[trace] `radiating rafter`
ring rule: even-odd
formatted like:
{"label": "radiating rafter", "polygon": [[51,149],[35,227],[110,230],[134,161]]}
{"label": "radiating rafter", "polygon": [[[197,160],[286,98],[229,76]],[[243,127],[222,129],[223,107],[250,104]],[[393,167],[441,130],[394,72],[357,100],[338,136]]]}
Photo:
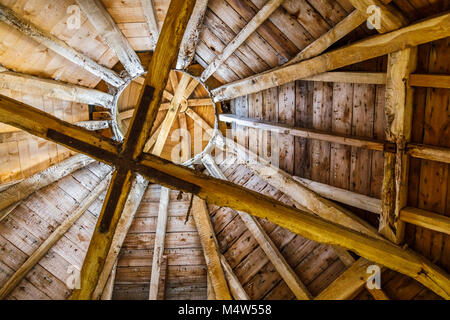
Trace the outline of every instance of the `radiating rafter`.
{"label": "radiating rafter", "polygon": [[4,5],[0,4],[0,20],[41,44],[63,57],[110,84],[117,87],[122,85],[126,82],[113,71],[99,64],[93,60],[69,46],[63,41],[57,38],[49,33],[42,30],[31,22],[21,18],[15,13]]}
{"label": "radiating rafter", "polygon": [[150,32],[153,44],[153,49],[155,48],[158,41],[159,35],[160,34],[159,29],[156,13],[155,7],[153,1],[154,0],[140,0],[144,16],[145,16],[146,22]]}
{"label": "radiating rafter", "polygon": [[129,75],[133,78],[145,72],[142,66],[139,58],[132,47],[100,0],[76,0],[79,5],[99,34],[105,41],[108,45],[115,53]]}

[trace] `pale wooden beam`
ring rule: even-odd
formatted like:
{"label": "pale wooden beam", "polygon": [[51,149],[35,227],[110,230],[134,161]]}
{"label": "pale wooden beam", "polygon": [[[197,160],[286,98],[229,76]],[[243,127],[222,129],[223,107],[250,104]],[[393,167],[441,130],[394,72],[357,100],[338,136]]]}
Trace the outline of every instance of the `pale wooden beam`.
{"label": "pale wooden beam", "polygon": [[185,113],[179,113],[178,116],[179,125],[181,132],[180,130],[181,148],[181,163],[183,163],[187,161],[191,158],[191,150],[190,135],[188,130],[186,117]]}
{"label": "pale wooden beam", "polygon": [[[220,255],[221,263],[225,273],[226,279],[227,279],[231,294],[235,300],[250,300],[250,298],[242,286],[225,257],[222,255]],[[215,295],[214,293],[214,299],[212,300],[215,300]]]}
{"label": "pale wooden beam", "polygon": [[404,233],[404,224],[399,218],[401,209],[405,207],[407,203],[408,182],[409,170],[409,157],[406,151],[406,145],[411,139],[413,108],[413,89],[408,84],[409,75],[415,70],[417,63],[417,55],[418,49],[416,47],[403,50],[390,54],[388,58],[388,63],[385,111],[387,122],[387,130],[386,135],[388,140],[397,144],[397,149],[395,154],[384,153],[384,173],[382,193],[382,212],[380,219],[379,231],[386,237],[395,243],[399,243],[403,241]]}
{"label": "pale wooden beam", "polygon": [[438,147],[413,143],[409,143],[406,148],[408,155],[413,156],[411,157],[422,159],[446,163],[450,163],[450,149],[443,147]]}
{"label": "pale wooden beam", "polygon": [[411,74],[409,80],[409,86],[420,87],[443,88],[449,89],[450,87],[450,75],[425,74]]}
{"label": "pale wooden beam", "polygon": [[83,155],[75,155],[28,178],[12,186],[0,193],[0,211],[26,198],[35,192],[76,171],[95,161],[87,156]]}
{"label": "pale wooden beam", "polygon": [[181,104],[183,98],[185,97],[186,89],[190,81],[190,77],[186,74],[183,73],[182,77],[174,95],[174,97],[172,101],[166,116],[161,125],[161,129],[155,144],[153,151],[154,154],[160,155],[162,152],[168,136],[178,113],[179,108]]}
{"label": "pale wooden beam", "polygon": [[216,300],[216,298],[214,290],[212,286],[210,277],[208,273],[207,274],[207,300]]}
{"label": "pale wooden beam", "polygon": [[94,121],[82,121],[75,123],[76,125],[86,129],[90,131],[94,131],[101,130],[109,128],[109,123],[108,121],[104,121],[102,120],[98,121],[92,120]]}
{"label": "pale wooden beam", "polygon": [[204,82],[210,78],[217,70],[248,38],[250,36],[256,31],[258,27],[262,25],[269,17],[281,4],[285,0],[269,0],[264,6],[239,33],[214,60],[204,71],[201,76],[201,80]]}
{"label": "pale wooden beam", "polygon": [[300,52],[300,53],[288,62],[285,65],[289,65],[297,63],[317,56],[322,53],[331,46],[338,41],[354,30],[359,26],[367,20],[366,16],[360,13],[359,10],[355,10],[326,33],[317,39]]}
{"label": "pale wooden beam", "polygon": [[219,249],[215,233],[211,223],[210,216],[207,207],[206,202],[195,196],[194,197],[192,208],[192,214],[196,224],[204,254],[208,273],[211,280],[211,284],[214,290],[216,298],[219,300],[231,300],[231,296],[224,273],[221,262]]}
{"label": "pale wooden beam", "polygon": [[352,299],[365,285],[368,279],[371,274],[367,272],[367,268],[374,263],[372,263],[363,258],[359,258],[356,262],[345,271],[315,298],[315,300],[341,300]]}
{"label": "pale wooden beam", "polygon": [[165,237],[167,224],[168,214],[168,209],[170,197],[170,189],[161,186],[160,202],[157,223],[155,239],[151,275],[149,296],[149,300],[157,300],[158,296],[160,279],[161,269],[163,265],[164,247]]}
{"label": "pale wooden beam", "polygon": [[108,278],[108,280],[101,296],[101,300],[112,300],[113,293],[114,289],[114,284],[116,275],[117,267],[117,259],[110,274]]}
{"label": "pale wooden beam", "polygon": [[326,82],[351,83],[358,84],[371,84],[382,85],[386,84],[386,73],[376,72],[325,72],[327,73],[320,74],[302,79],[307,81]]}
{"label": "pale wooden beam", "polygon": [[85,70],[102,79],[106,82],[114,86],[119,87],[125,83],[123,79],[118,76],[115,72],[99,64],[90,58],[75,50],[64,42],[49,33],[42,30],[32,23],[19,17],[11,10],[0,3],[0,20],[41,44],[75,64],[85,69]]}
{"label": "pale wooden beam", "polygon": [[367,211],[378,214],[382,213],[381,212],[381,200],[364,195],[349,191],[349,190],[339,188],[317,182],[303,178],[294,176],[293,178],[300,183],[309,189],[315,192],[325,198]]}
{"label": "pale wooden beam", "polygon": [[180,50],[176,67],[179,70],[183,70],[187,68],[192,62],[194,58],[197,44],[199,40],[199,36],[202,28],[204,17],[208,4],[208,0],[197,0],[192,14],[190,19],[182,42],[180,48]]}
{"label": "pale wooden beam", "polygon": [[384,55],[410,47],[416,46],[450,36],[450,13],[446,13],[439,16],[430,18],[391,33],[374,36],[344,47],[298,63],[292,65],[280,67],[254,76],[225,85],[213,90],[212,93],[215,102],[232,99],[241,96],[278,86],[297,80],[305,78]]}
{"label": "pale wooden beam", "polygon": [[425,228],[432,230],[450,235],[450,218],[446,216],[423,210],[416,208],[408,207],[404,207],[400,212],[400,219],[405,222],[409,223]]}
{"label": "pale wooden beam", "polygon": [[[241,117],[231,114],[219,114],[219,120],[247,127],[269,131],[276,133],[285,134],[304,138],[330,142],[345,145],[379,151],[385,151],[387,143],[367,138],[344,135],[317,130],[297,127],[260,120]],[[390,146],[395,152],[395,145]]]}
{"label": "pale wooden beam", "polygon": [[23,202],[21,201],[19,201],[5,208],[0,210],[0,222],[4,219],[13,211]]}
{"label": "pale wooden beam", "polygon": [[389,4],[385,4],[385,1],[377,0],[349,0],[351,4],[365,16],[368,17],[373,13],[367,10],[371,6],[377,6],[380,11],[381,28],[376,30],[380,33],[384,33],[401,28],[408,24],[408,20],[404,17],[402,13],[396,9],[393,5]]}
{"label": "pale wooden beam", "polygon": [[76,0],[78,4],[86,15],[90,22],[94,26],[98,33],[115,53],[121,63],[132,79],[133,78],[145,72],[142,66],[139,58],[130,44],[104,6],[100,0]]}
{"label": "pale wooden beam", "polygon": [[[261,248],[272,263],[280,275],[294,294],[298,300],[310,300],[312,297],[305,285],[300,280],[295,272],[282,255],[276,246],[256,219],[245,212],[237,211],[240,217]],[[210,155],[205,155],[202,160],[209,173],[215,178],[227,181],[227,179]]]}
{"label": "pale wooden beam", "polygon": [[159,38],[159,28],[157,19],[156,12],[154,5],[153,0],[140,0],[140,1],[147,25],[149,29],[153,43],[153,48],[155,48]]}
{"label": "pale wooden beam", "polygon": [[61,100],[94,105],[99,105],[108,108],[112,107],[114,97],[111,95],[97,90],[49,79],[45,79],[25,74],[8,71],[0,71],[0,88],[4,89],[8,89],[34,95],[57,99]]}
{"label": "pale wooden beam", "polygon": [[110,176],[100,182],[87,196],[79,205],[47,239],[36,249],[20,267],[8,280],[0,290],[0,300],[5,298],[19,283],[28,273],[55,244],[89,208],[92,204],[106,189],[110,180]]}
{"label": "pale wooden beam", "polygon": [[126,201],[122,215],[118,223],[115,234],[114,234],[111,246],[107,256],[96,287],[92,297],[93,300],[100,299],[107,287],[109,279],[112,274],[124,241],[143,197],[148,186],[148,182],[142,176],[138,175],[133,183],[130,193]]}

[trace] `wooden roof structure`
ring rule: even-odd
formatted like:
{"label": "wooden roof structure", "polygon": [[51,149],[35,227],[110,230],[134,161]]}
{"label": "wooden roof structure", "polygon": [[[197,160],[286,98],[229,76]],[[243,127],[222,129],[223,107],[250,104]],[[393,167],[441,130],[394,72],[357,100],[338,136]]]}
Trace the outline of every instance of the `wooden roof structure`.
{"label": "wooden roof structure", "polygon": [[[215,299],[222,300],[273,299],[324,300],[450,299],[450,2],[443,0],[181,0],[0,0],[0,299]],[[374,286],[371,270],[379,271],[381,286]]]}

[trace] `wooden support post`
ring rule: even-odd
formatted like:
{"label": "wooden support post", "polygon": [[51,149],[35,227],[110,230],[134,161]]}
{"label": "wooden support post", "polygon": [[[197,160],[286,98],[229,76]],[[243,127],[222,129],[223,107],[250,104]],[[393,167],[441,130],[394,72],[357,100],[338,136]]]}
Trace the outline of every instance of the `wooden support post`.
{"label": "wooden support post", "polygon": [[279,67],[269,71],[227,84],[213,90],[212,93],[215,102],[233,99],[234,98],[285,84],[297,80],[310,77],[315,75],[333,70],[401,50],[450,36],[450,13],[445,13],[439,16],[430,18],[387,34],[377,35],[307,60],[292,65]]}
{"label": "wooden support post", "polygon": [[382,199],[382,211],[380,222],[379,231],[386,237],[395,243],[399,243],[403,241],[404,231],[404,224],[400,219],[400,211],[407,205],[407,198],[409,167],[409,157],[406,152],[406,144],[410,141],[411,137],[413,98],[413,90],[408,84],[409,75],[415,70],[417,62],[417,48],[411,48],[390,54],[388,60],[388,73],[386,91],[386,101],[385,110],[387,121],[387,140],[397,143],[397,150],[396,154],[389,154],[385,153],[385,160]]}
{"label": "wooden support post", "polygon": [[215,295],[218,300],[231,300],[231,295],[225,277],[220,258],[220,252],[218,246],[217,241],[211,222],[206,202],[195,196],[193,201],[192,212],[199,235],[205,258],[208,272]]}
{"label": "wooden support post", "polygon": [[159,208],[157,223],[153,256],[152,268],[151,275],[149,296],[149,300],[157,300],[159,289],[161,270],[163,266],[164,246],[168,215],[168,208],[170,196],[170,189],[163,187],[161,187],[160,203]]}
{"label": "wooden support post", "polygon": [[108,45],[115,53],[132,79],[133,78],[145,72],[141,64],[140,60],[128,41],[110,15],[100,0],[76,0],[79,5],[99,34],[105,41]]}
{"label": "wooden support post", "polygon": [[[295,272],[282,255],[276,246],[264,230],[260,224],[255,218],[244,212],[238,211],[240,217],[246,226],[268,258],[276,268],[280,275],[294,294],[298,300],[310,300],[312,297],[305,285],[300,280]],[[202,160],[203,163],[211,175],[216,178],[227,181],[227,179],[210,155],[205,155]]]}
{"label": "wooden support post", "polygon": [[35,252],[34,251],[25,262],[6,283],[0,290],[0,300],[5,298],[19,283],[27,274],[55,244],[89,208],[92,204],[106,189],[110,180],[110,176],[99,183],[94,189],[66,219],[39,247]]}
{"label": "wooden support post", "polygon": [[64,42],[49,33],[42,30],[29,21],[23,19],[18,16],[11,10],[2,4],[0,4],[0,21],[2,21],[39,43],[75,64],[83,68],[89,72],[102,79],[106,82],[114,86],[118,87],[126,83],[115,72],[99,64],[88,57],[78,52]]}
{"label": "wooden support post", "polygon": [[74,102],[95,105],[99,105],[108,108],[112,107],[114,97],[112,95],[96,90],[62,82],[28,75],[9,71],[0,72],[0,88],[4,89],[8,89],[34,95]]}

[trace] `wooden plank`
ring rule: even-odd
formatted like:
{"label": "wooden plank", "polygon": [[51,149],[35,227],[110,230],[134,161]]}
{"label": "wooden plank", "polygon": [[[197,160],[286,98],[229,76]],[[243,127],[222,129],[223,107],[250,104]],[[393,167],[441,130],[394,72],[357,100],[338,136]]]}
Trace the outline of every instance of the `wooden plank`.
{"label": "wooden plank", "polygon": [[404,207],[400,212],[400,219],[404,222],[410,223],[415,225],[446,234],[450,234],[450,218],[443,215],[438,214],[428,211],[416,208],[408,207]]}
{"label": "wooden plank", "polygon": [[154,0],[140,0],[140,1],[147,25],[150,32],[150,35],[153,43],[152,44],[153,49],[155,48],[158,41],[159,35],[159,29],[158,22],[153,1]]}
{"label": "wooden plank", "polygon": [[427,74],[411,74],[409,78],[409,85],[415,87],[426,87],[431,88],[429,87],[438,88],[450,88],[450,77],[449,75]]}
{"label": "wooden plank", "polygon": [[214,290],[217,300],[231,300],[231,296],[225,277],[220,258],[220,252],[218,246],[217,241],[211,222],[206,202],[196,197],[193,199],[192,213],[197,227],[204,253],[209,276],[210,276],[212,286]]}
{"label": "wooden plank", "polygon": [[114,96],[97,90],[57,81],[9,71],[0,71],[0,88],[4,89],[8,89],[21,92],[25,94],[30,94],[67,101],[75,102],[93,105],[99,105],[109,109],[113,107]]}
{"label": "wooden plank", "polygon": [[14,274],[13,276],[9,278],[5,285],[0,290],[0,299],[4,299],[19,283],[28,273],[56,243],[73,225],[86,211],[93,203],[106,189],[110,181],[110,177],[107,177],[93,190],[67,218],[39,247]]}
{"label": "wooden plank", "polygon": [[164,253],[165,235],[167,226],[168,210],[170,189],[162,187],[161,192],[160,199],[160,203],[157,224],[155,240],[154,251],[150,284],[149,300],[157,300],[159,289],[161,271],[163,267],[164,259],[163,260]]}
{"label": "wooden plank", "polygon": [[407,48],[443,38],[448,37],[450,33],[449,13],[445,14],[425,20],[393,32],[372,37],[302,62],[288,66],[280,67],[273,70],[225,85],[211,91],[215,102],[226,100],[288,83],[295,80],[305,78],[367,60]]}
{"label": "wooden plank", "polygon": [[113,19],[100,0],[77,0],[78,4],[86,15],[93,26],[94,26],[98,33],[115,53],[132,79],[133,78],[145,72],[142,66],[139,58]]}
{"label": "wooden plank", "polygon": [[199,40],[200,33],[202,28],[204,16],[208,5],[208,0],[197,0],[194,9],[188,24],[181,44],[176,67],[179,70],[183,70],[187,68],[192,62],[194,58],[197,44]]}
{"label": "wooden plank", "polygon": [[85,69],[89,72],[116,87],[123,85],[125,82],[113,71],[99,64],[93,60],[77,51],[58,38],[49,33],[45,32],[29,21],[22,19],[11,10],[2,4],[0,6],[0,20],[13,27],[32,39],[41,44],[75,64]]}
{"label": "wooden plank", "polygon": [[406,147],[406,152],[412,157],[439,162],[446,163],[450,163],[450,149],[445,147],[438,147],[420,144],[408,143]]}
{"label": "wooden plank", "polygon": [[275,11],[284,0],[269,0],[266,4],[253,18],[238,34],[227,46],[217,58],[210,64],[208,66],[202,74],[200,79],[204,82],[215,73],[220,66],[235,52],[237,48],[241,46],[256,29]]}

